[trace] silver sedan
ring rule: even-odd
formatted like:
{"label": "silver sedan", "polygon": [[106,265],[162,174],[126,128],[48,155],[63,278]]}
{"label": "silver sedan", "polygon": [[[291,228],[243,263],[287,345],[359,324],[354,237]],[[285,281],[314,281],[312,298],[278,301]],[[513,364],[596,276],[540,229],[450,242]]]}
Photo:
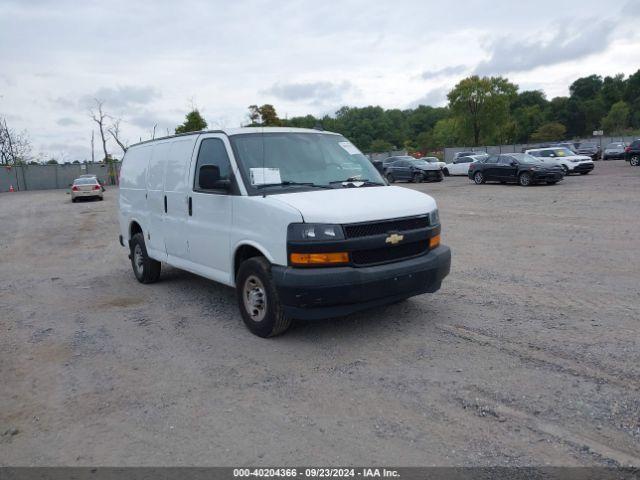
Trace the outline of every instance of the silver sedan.
{"label": "silver sedan", "polygon": [[71,201],[75,203],[80,198],[96,198],[99,200],[103,200],[103,189],[95,177],[90,177],[86,178],[79,178],[75,179],[71,187]]}

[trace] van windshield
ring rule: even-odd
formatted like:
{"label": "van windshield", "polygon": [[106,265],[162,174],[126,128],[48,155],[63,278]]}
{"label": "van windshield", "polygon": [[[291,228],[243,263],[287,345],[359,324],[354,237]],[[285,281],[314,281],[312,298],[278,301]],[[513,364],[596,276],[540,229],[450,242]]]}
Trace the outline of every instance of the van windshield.
{"label": "van windshield", "polygon": [[385,185],[384,181],[372,163],[350,142],[340,135],[315,133],[275,132],[231,135],[230,141],[247,189],[251,193],[262,193],[266,190],[279,190],[295,188],[344,188],[343,182],[364,181],[366,186]]}

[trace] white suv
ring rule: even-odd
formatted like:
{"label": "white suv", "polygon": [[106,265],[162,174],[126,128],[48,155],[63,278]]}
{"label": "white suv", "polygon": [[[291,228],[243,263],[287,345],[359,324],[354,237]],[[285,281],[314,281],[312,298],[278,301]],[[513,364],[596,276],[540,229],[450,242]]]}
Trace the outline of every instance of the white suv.
{"label": "white suv", "polygon": [[293,319],[313,319],[339,316],[437,290],[450,269],[450,249],[440,244],[440,223],[435,199],[412,189],[388,185],[371,163],[354,145],[339,134],[314,130],[283,128],[245,128],[239,129],[189,133],[140,143],[128,148],[121,168],[119,202],[120,243],[129,249],[134,276],[142,283],[152,283],[160,278],[161,261],[235,288],[243,321],[252,333],[265,337],[285,332]]}
{"label": "white suv", "polygon": [[594,167],[594,163],[590,156],[578,155],[571,150],[565,147],[548,147],[550,148],[530,149],[523,152],[539,158],[545,162],[562,167],[566,175],[573,173],[578,173],[585,175],[591,172]]}

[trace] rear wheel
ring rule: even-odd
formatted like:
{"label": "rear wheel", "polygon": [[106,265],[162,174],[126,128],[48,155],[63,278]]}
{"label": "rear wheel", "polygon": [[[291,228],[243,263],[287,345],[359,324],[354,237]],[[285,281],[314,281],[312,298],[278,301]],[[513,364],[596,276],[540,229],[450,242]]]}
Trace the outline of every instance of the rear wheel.
{"label": "rear wheel", "polygon": [[518,179],[518,183],[522,186],[530,186],[532,183],[532,178],[531,174],[527,172],[524,172],[519,175]]}
{"label": "rear wheel", "polygon": [[251,332],[260,337],[269,337],[279,335],[288,329],[293,321],[285,315],[271,276],[271,264],[263,257],[252,257],[241,264],[236,279],[236,289],[239,307],[244,323]]}
{"label": "rear wheel", "polygon": [[450,174],[447,168],[444,168],[443,171],[444,176],[450,176]]}
{"label": "rear wheel", "polygon": [[133,270],[137,280],[142,283],[146,284],[155,282],[159,280],[161,269],[161,262],[154,260],[148,256],[144,240],[144,237],[142,233],[137,233],[131,238],[130,245],[131,252],[130,256]]}
{"label": "rear wheel", "polygon": [[483,184],[485,183],[485,179],[484,176],[482,172],[479,171],[474,174],[473,179],[476,184]]}
{"label": "rear wheel", "polygon": [[639,166],[640,164],[640,156],[636,155],[633,155],[630,159],[630,165],[635,166]]}

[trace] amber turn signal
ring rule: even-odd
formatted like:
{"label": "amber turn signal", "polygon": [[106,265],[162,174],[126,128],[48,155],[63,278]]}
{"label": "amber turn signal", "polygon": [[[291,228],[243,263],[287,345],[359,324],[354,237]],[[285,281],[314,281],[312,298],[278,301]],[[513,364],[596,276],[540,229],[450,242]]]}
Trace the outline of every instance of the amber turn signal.
{"label": "amber turn signal", "polygon": [[440,245],[440,234],[438,234],[429,238],[429,248],[432,249]]}
{"label": "amber turn signal", "polygon": [[320,265],[341,264],[349,262],[349,256],[347,252],[333,252],[329,253],[290,253],[290,261],[292,265]]}

